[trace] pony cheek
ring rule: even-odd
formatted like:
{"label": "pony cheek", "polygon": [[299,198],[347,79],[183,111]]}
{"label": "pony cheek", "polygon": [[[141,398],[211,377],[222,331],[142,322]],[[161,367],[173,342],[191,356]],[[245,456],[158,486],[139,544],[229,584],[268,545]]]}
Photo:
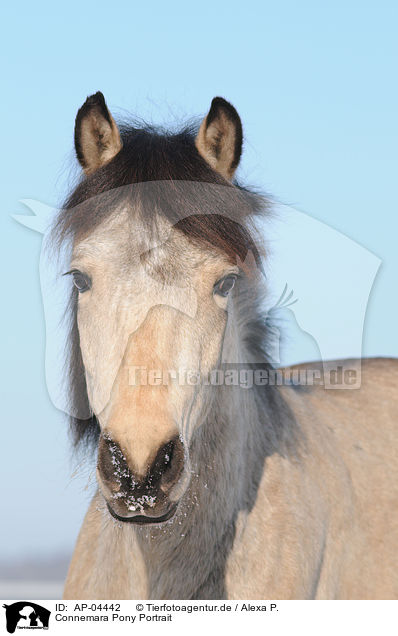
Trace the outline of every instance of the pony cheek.
{"label": "pony cheek", "polygon": [[223,309],[218,309],[216,318],[213,320],[211,338],[207,336],[205,339],[205,346],[203,350],[202,360],[203,362],[203,372],[209,374],[211,371],[219,369],[221,363],[223,347],[228,324],[228,311]]}

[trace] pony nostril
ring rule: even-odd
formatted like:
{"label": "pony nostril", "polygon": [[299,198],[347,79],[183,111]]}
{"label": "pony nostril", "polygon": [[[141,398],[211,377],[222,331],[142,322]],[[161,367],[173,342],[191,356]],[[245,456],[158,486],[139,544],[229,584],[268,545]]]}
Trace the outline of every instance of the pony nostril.
{"label": "pony nostril", "polygon": [[168,490],[176,482],[182,473],[184,461],[184,448],[182,443],[178,436],[171,440],[160,449],[157,454],[154,462],[151,468],[149,479],[151,486],[159,484],[162,490]]}
{"label": "pony nostril", "polygon": [[121,449],[118,443],[106,435],[102,435],[100,439],[98,450],[98,461],[97,466],[100,471],[102,477],[107,483],[113,491],[118,491],[122,486],[125,487],[128,482],[132,480],[132,475],[129,469],[126,458]]}
{"label": "pony nostril", "polygon": [[172,441],[165,445],[163,449],[164,453],[164,460],[163,458],[164,467],[163,474],[164,474],[169,470],[170,470],[174,453],[175,445],[174,441]]}
{"label": "pony nostril", "polygon": [[149,475],[149,479],[153,485],[161,479],[164,474],[171,470],[172,460],[174,453],[175,441],[171,440],[166,444],[159,450],[153,463]]}

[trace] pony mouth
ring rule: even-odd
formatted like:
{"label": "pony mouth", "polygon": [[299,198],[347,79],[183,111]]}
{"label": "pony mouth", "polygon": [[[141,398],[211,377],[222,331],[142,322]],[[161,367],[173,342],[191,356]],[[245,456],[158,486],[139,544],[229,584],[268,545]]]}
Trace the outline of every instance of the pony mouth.
{"label": "pony mouth", "polygon": [[172,505],[168,512],[161,516],[157,517],[150,517],[143,515],[137,515],[129,517],[125,517],[121,516],[114,512],[110,505],[107,502],[107,507],[109,512],[113,518],[124,523],[131,523],[139,525],[148,524],[156,525],[167,521],[173,517],[177,509],[178,503]]}

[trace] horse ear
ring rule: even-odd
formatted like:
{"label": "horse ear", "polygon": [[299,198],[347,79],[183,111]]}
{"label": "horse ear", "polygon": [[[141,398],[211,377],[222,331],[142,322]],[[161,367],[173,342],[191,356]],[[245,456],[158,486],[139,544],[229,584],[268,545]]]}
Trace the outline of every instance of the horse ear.
{"label": "horse ear", "polygon": [[86,174],[91,174],[104,164],[109,161],[120,151],[122,144],[119,131],[113,118],[108,109],[103,95],[100,91],[89,97],[78,111],[75,122],[75,148],[77,157]]}
{"label": "horse ear", "polygon": [[210,110],[207,116],[203,121],[200,127],[195,143],[197,149],[201,155],[210,165],[215,170],[228,180],[232,179],[239,162],[241,154],[243,137],[241,120],[235,108],[228,102],[220,97],[215,97],[212,101]]}

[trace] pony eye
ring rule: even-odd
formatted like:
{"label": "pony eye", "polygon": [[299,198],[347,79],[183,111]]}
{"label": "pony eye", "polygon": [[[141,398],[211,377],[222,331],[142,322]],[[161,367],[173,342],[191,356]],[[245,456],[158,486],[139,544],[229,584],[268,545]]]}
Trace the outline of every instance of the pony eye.
{"label": "pony eye", "polygon": [[213,293],[214,293],[220,296],[225,297],[231,292],[235,284],[237,277],[234,273],[226,276],[217,282],[214,286]]}
{"label": "pony eye", "polygon": [[73,277],[73,283],[80,293],[83,293],[91,288],[91,279],[86,275],[79,271],[76,270],[71,272],[71,273]]}

